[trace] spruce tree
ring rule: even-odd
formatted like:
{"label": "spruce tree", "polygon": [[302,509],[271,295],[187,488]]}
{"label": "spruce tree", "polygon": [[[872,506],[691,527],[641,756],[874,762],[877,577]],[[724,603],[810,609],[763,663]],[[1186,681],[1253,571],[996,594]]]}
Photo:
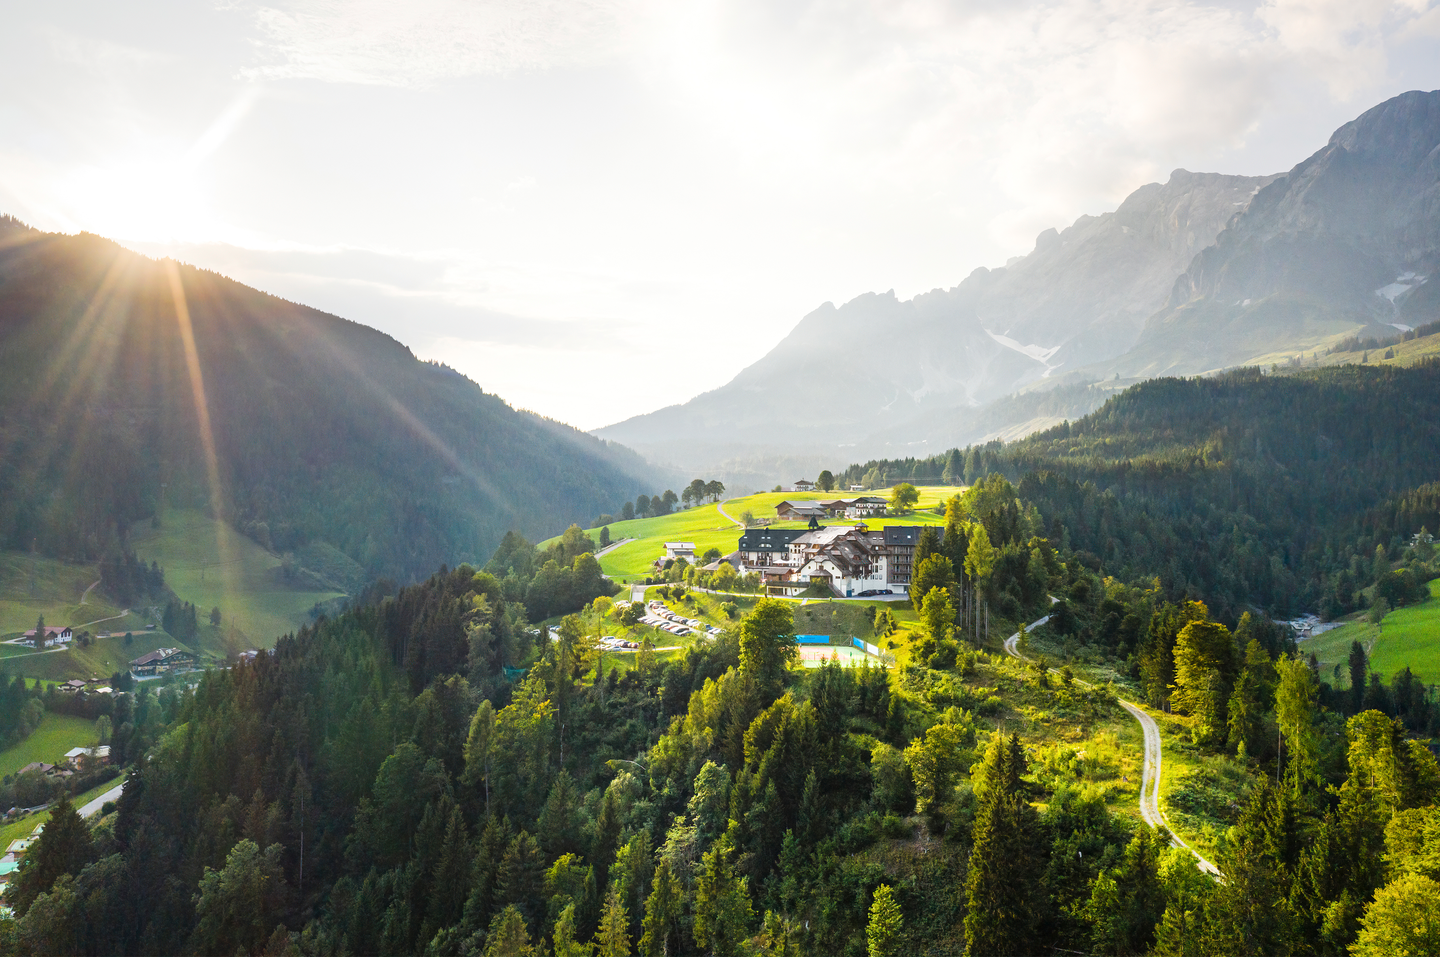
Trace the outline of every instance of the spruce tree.
{"label": "spruce tree", "polygon": [[667,957],[678,950],[678,926],[683,907],[683,887],[672,874],[668,857],[661,857],[655,873],[651,892],[646,901],[644,918],[642,922],[642,934],[639,945],[641,954],[645,957]]}
{"label": "spruce tree", "polygon": [[629,919],[618,888],[612,885],[606,896],[599,927],[595,937],[596,957],[630,957]]}
{"label": "spruce tree", "polygon": [[973,957],[998,957],[1036,952],[1040,946],[1036,936],[1039,913],[1035,896],[1043,866],[1036,854],[1035,813],[1023,794],[1021,777],[1027,769],[1018,736],[1013,734],[1008,743],[998,734],[993,737],[983,759],[966,890],[968,909],[964,923],[968,952]]}
{"label": "spruce tree", "polygon": [[16,914],[23,917],[37,897],[48,892],[62,875],[76,876],[94,858],[94,848],[89,829],[72,804],[68,795],[63,795],[58,803],[52,808],[48,822],[17,871],[9,887],[8,900]]}

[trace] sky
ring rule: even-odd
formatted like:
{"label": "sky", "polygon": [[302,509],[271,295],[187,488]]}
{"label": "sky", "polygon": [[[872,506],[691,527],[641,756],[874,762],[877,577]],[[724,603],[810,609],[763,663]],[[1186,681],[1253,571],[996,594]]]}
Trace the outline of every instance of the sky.
{"label": "sky", "polygon": [[724,383],[771,348],[815,306],[891,289],[905,299],[1029,251],[1039,231],[1112,209],[1131,191],[1178,168],[1246,174],[1282,172],[1323,146],[1334,129],[1395,93],[1440,87],[1440,0],[1271,0],[1222,4],[1169,0],[874,0],[532,0],[298,0],[8,3],[0,21],[0,209],[44,230],[97,232],[151,255],[168,255],[388,332],[423,358],[445,362],[512,403],[589,429],[681,401]]}

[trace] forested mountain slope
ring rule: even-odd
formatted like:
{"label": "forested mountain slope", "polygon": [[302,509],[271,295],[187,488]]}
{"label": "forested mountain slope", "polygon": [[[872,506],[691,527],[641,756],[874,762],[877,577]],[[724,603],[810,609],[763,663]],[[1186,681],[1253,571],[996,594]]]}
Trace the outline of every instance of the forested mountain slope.
{"label": "forested mountain slope", "polygon": [[214,273],[139,256],[97,236],[41,234],[6,218],[0,228],[0,547],[91,559],[118,543],[128,525],[166,505],[202,505],[279,553],[321,540],[341,550],[370,573],[415,578],[444,563],[486,559],[510,528],[539,538],[613,508],[648,486],[639,457],[558,423],[513,408],[448,368],[418,361],[404,346],[378,331],[258,292]]}
{"label": "forested mountain slope", "polygon": [[1122,579],[1158,575],[1177,596],[1202,597],[1229,622],[1250,606],[1278,614],[1354,607],[1356,589],[1369,584],[1376,546],[1389,550],[1421,529],[1418,522],[1392,524],[1372,518],[1388,500],[1440,477],[1440,362],[1409,367],[1352,365],[1273,376],[1250,368],[1207,379],[1158,379],[1133,386],[1090,415],[1007,445],[996,442],[926,459],[872,461],[835,474],[843,482],[952,474],[965,481],[994,470],[1007,474],[1053,523],[1049,533]]}

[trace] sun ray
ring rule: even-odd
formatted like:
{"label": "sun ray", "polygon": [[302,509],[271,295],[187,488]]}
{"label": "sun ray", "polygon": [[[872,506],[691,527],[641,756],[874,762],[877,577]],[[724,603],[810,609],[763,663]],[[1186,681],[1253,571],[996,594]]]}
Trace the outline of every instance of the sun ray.
{"label": "sun ray", "polygon": [[230,541],[224,497],[215,442],[203,372],[197,348],[187,299],[178,267],[173,259],[165,258],[162,263],[169,285],[191,390],[205,465],[218,555],[219,573],[222,577],[222,587],[227,600],[233,602],[241,592],[237,578],[237,559]]}

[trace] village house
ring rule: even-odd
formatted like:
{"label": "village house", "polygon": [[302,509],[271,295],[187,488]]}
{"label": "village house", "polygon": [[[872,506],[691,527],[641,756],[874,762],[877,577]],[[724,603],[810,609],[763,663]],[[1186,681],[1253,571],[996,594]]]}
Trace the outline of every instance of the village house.
{"label": "village house", "polygon": [[[59,627],[45,626],[44,645],[52,646],[69,644],[73,639],[73,630],[69,627]],[[35,645],[37,632],[34,628],[24,633],[23,639]]]}
{"label": "village house", "polygon": [[805,479],[801,479],[796,481],[789,491],[802,492],[812,491],[815,487],[815,483]]}
{"label": "village house", "polygon": [[824,500],[784,500],[776,504],[777,518],[783,521],[807,521],[811,519],[838,518],[861,519],[885,514],[888,502],[884,499],[876,497],[859,497]]}
{"label": "village house", "polygon": [[110,745],[99,745],[91,748],[79,747],[73,748],[65,754],[65,763],[75,768],[79,769],[88,764],[108,764],[110,760]]}
{"label": "village house", "polygon": [[782,521],[807,521],[811,519],[823,519],[830,515],[820,502],[808,501],[794,501],[786,500],[776,504],[777,518]]}
{"label": "village house", "polygon": [[137,676],[148,676],[164,674],[179,670],[193,669],[198,663],[198,657],[191,653],[177,648],[161,648],[130,661],[130,671]]}

